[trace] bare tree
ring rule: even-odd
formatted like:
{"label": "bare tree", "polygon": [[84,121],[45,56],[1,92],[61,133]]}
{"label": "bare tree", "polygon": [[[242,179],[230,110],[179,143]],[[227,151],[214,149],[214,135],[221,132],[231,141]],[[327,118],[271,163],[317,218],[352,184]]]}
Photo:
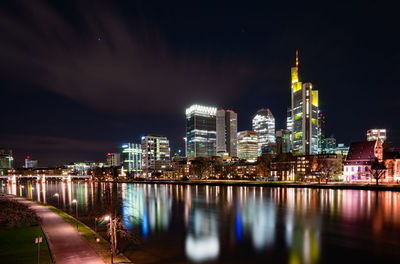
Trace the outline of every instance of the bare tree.
{"label": "bare tree", "polygon": [[384,162],[381,162],[377,159],[375,159],[373,163],[371,165],[371,173],[372,177],[376,180],[376,185],[378,185],[381,178],[383,178],[384,174],[386,170],[386,166],[385,166]]}
{"label": "bare tree", "polygon": [[320,160],[319,159],[318,164],[316,176],[320,185],[321,181],[321,180],[325,180],[326,184],[327,184],[329,180],[333,177],[339,175],[342,171],[342,165],[340,160],[336,158],[324,158]]}

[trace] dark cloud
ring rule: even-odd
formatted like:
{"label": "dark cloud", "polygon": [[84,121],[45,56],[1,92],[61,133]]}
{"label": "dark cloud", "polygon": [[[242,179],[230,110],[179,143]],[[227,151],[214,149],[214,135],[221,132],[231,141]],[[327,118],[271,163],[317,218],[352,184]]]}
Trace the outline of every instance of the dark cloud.
{"label": "dark cloud", "polygon": [[[138,22],[136,26],[123,21],[119,10],[112,6],[95,6],[78,3],[74,6],[74,11],[66,18],[53,7],[43,2],[23,1],[24,5],[20,5],[24,18],[2,14],[0,22],[2,37],[0,52],[3,70],[8,71],[11,77],[41,86],[53,92],[80,102],[98,110],[110,112],[178,111],[190,101],[207,100],[207,98],[221,98],[226,101],[239,96],[240,82],[249,72],[242,61],[217,61],[188,54],[174,54],[169,51],[162,35]],[[79,20],[79,28],[74,24],[72,20]]]}

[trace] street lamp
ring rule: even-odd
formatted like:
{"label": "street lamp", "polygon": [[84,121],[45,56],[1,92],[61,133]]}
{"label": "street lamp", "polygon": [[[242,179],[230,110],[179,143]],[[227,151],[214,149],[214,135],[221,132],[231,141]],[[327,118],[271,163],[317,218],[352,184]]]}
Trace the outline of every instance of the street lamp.
{"label": "street lamp", "polygon": [[77,204],[76,205],[76,218],[78,218],[78,203],[76,199],[73,199],[72,202],[73,203]]}
{"label": "street lamp", "polygon": [[58,201],[58,208],[60,208],[59,199],[59,195],[60,194],[56,193],[53,195],[56,196]]}
{"label": "street lamp", "polygon": [[112,224],[113,226],[113,221],[111,217],[112,216],[107,215],[103,217],[105,221],[110,221],[110,248],[111,260],[111,264],[113,264],[113,243],[114,245],[113,240],[113,229]]}

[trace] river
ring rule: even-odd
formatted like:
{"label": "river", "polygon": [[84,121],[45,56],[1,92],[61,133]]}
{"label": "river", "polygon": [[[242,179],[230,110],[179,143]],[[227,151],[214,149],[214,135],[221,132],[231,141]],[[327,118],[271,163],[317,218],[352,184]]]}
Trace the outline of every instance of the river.
{"label": "river", "polygon": [[[339,190],[299,188],[219,186],[195,185],[78,182],[66,183],[49,181],[44,184],[29,182],[14,184],[1,183],[0,191],[25,197],[53,205],[75,216],[77,207],[72,201],[76,198],[79,219],[94,228],[95,218],[112,212],[120,216],[126,228],[135,238],[134,242],[123,240],[119,248],[136,263],[316,263],[393,263],[399,261],[400,253],[400,193],[387,191]],[[98,231],[105,231],[105,224],[98,220]]]}

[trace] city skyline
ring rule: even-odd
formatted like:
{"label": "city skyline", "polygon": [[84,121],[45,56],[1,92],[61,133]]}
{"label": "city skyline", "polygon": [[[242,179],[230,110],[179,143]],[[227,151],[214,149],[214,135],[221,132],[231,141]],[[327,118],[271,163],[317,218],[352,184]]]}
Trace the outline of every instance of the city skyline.
{"label": "city skyline", "polygon": [[[286,128],[286,109],[290,104],[290,69],[293,65],[295,49],[299,50],[301,61],[300,79],[312,82],[319,91],[320,108],[326,117],[326,137],[334,134],[338,144],[364,140],[366,130],[386,127],[389,141],[395,146],[400,145],[400,130],[393,117],[399,115],[398,89],[393,89],[396,85],[398,66],[392,55],[397,53],[398,37],[393,35],[395,22],[383,10],[383,5],[376,3],[330,7],[318,5],[305,5],[289,8],[285,5],[276,4],[214,6],[211,11],[209,3],[177,5],[161,3],[157,6],[146,4],[110,4],[92,9],[87,5],[73,1],[69,4],[51,4],[44,2],[36,6],[24,5],[26,18],[21,18],[18,3],[4,3],[3,27],[7,27],[0,41],[4,48],[1,52],[1,82],[3,102],[3,124],[0,136],[0,148],[12,149],[17,163],[22,164],[24,156],[29,155],[43,166],[59,165],[78,160],[103,160],[105,153],[115,152],[123,142],[139,142],[141,137],[149,133],[164,135],[170,140],[171,153],[184,148],[185,122],[182,116],[183,110],[193,103],[216,106],[234,110],[238,115],[238,131],[250,130],[252,117],[259,108],[270,108],[276,118],[276,130]],[[135,58],[134,51],[139,52],[139,72],[126,58]],[[48,25],[66,34],[60,40],[52,35]],[[103,23],[103,27],[96,27],[90,19],[95,16]],[[379,19],[374,22],[363,17],[371,12]],[[88,54],[83,64],[77,56],[82,52]],[[78,74],[73,74],[66,69],[73,64]],[[137,83],[133,82],[131,76],[145,76]],[[314,14],[319,23],[308,19],[307,14]],[[50,59],[57,54],[61,54],[57,64]],[[344,25],[332,22],[340,15]],[[223,18],[214,10],[225,10]],[[383,96],[384,100],[376,100],[378,94]],[[120,39],[112,30],[120,32]],[[23,43],[32,43],[28,49]],[[41,18],[33,13],[45,14]],[[27,26],[28,19],[34,22]],[[166,58],[160,61],[153,57]],[[136,49],[132,43],[139,43]],[[90,75],[87,69],[94,69]],[[275,12],[268,13],[269,8]]]}

